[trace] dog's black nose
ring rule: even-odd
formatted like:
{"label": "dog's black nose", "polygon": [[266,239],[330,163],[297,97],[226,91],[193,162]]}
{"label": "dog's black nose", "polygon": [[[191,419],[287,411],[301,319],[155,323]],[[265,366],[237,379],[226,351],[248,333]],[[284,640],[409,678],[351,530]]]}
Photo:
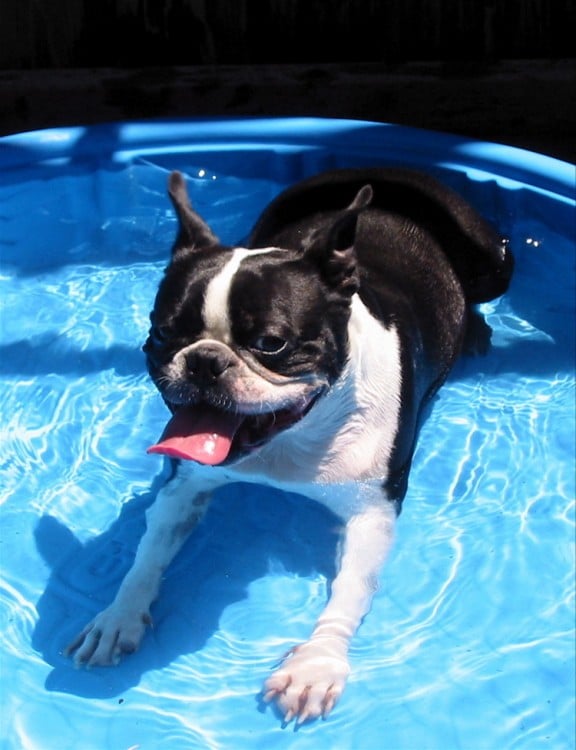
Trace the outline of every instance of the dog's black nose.
{"label": "dog's black nose", "polygon": [[229,353],[218,347],[211,347],[207,346],[187,353],[185,357],[187,367],[189,375],[197,382],[211,383],[218,379],[221,375],[233,365],[233,360]]}

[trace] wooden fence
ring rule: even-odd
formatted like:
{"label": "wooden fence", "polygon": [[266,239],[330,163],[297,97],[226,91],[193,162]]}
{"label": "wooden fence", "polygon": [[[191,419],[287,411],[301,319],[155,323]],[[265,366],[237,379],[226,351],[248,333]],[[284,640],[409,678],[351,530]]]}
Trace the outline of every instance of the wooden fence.
{"label": "wooden fence", "polygon": [[479,61],[519,58],[574,57],[573,34],[576,27],[576,0],[227,0],[22,0],[0,0],[0,67],[5,68],[128,67],[205,64],[402,62],[409,60]]}

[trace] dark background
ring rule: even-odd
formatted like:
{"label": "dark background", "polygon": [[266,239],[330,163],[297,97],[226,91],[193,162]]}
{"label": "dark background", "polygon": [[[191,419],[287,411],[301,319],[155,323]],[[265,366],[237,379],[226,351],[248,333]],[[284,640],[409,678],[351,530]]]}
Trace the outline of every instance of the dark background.
{"label": "dark background", "polygon": [[575,58],[576,0],[227,0],[0,0],[0,134],[44,127],[152,117],[231,115],[306,115],[375,120],[438,130],[524,147],[576,162],[576,64]]}

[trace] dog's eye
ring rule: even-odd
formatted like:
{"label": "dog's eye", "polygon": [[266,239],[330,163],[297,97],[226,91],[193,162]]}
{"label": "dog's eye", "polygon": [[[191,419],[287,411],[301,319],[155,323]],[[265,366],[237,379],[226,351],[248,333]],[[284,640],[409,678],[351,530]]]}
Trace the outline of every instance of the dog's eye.
{"label": "dog's eye", "polygon": [[287,348],[287,341],[280,337],[272,335],[265,335],[259,337],[253,342],[252,347],[254,350],[261,354],[270,355],[279,355]]}
{"label": "dog's eye", "polygon": [[149,333],[149,342],[153,345],[151,346],[160,347],[167,343],[168,338],[168,334],[166,330],[159,327],[153,326]]}

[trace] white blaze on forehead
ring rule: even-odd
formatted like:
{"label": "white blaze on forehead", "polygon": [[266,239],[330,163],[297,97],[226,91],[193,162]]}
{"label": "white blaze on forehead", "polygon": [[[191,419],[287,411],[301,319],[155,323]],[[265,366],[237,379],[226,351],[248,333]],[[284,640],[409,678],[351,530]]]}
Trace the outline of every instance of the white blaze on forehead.
{"label": "white blaze on forehead", "polygon": [[206,288],[202,313],[205,331],[205,335],[228,344],[231,342],[231,326],[229,316],[229,294],[233,278],[237,272],[243,260],[248,257],[271,252],[278,248],[253,249],[235,248],[231,258],[221,271],[212,280]]}

